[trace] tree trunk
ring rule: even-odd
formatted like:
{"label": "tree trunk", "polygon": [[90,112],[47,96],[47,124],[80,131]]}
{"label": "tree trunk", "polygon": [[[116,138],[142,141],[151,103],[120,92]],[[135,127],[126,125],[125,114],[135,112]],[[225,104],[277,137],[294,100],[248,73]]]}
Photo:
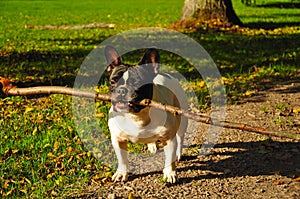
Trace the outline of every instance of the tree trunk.
{"label": "tree trunk", "polygon": [[207,21],[208,20],[218,19],[224,23],[228,23],[228,22],[234,25],[244,26],[236,14],[233,8],[231,0],[185,0],[184,6],[183,7],[183,12],[182,17],[183,21],[185,19],[193,16],[195,18]]}

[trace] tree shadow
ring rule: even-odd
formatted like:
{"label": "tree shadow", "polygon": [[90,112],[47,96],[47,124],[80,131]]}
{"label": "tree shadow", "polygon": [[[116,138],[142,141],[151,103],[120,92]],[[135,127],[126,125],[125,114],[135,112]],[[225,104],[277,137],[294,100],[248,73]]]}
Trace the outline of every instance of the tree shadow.
{"label": "tree shadow", "polygon": [[[291,65],[294,68],[300,60],[300,58],[296,53],[298,48],[297,41],[299,38],[299,34],[291,34],[280,37],[263,35],[251,36],[236,34],[230,34],[226,35],[222,35],[222,39],[220,41],[216,35],[217,42],[211,41],[208,42],[204,41],[199,41],[201,43],[211,56],[219,68],[221,75],[232,79],[237,76],[241,76],[247,78],[244,80],[242,79],[225,84],[227,92],[229,98],[234,97],[236,92],[243,93],[249,90],[256,90],[263,91],[268,90],[278,84],[284,84],[290,82],[299,82],[299,77],[296,72],[289,73]],[[247,79],[249,75],[253,75],[253,78]],[[189,76],[188,72],[185,76]]]}
{"label": "tree shadow", "polygon": [[82,63],[88,54],[93,50],[93,46],[100,44],[104,40],[110,36],[97,36],[91,39],[83,38],[74,38],[76,39],[67,38],[63,39],[59,38],[51,39],[52,40],[40,38],[41,41],[50,42],[58,42],[63,45],[71,46],[90,46],[90,49],[74,48],[65,49],[59,50],[60,49],[52,50],[31,50],[24,52],[13,51],[8,53],[5,52],[0,54],[0,59],[1,67],[0,76],[10,79],[14,79],[17,77],[16,85],[20,87],[34,86],[53,85],[68,86],[72,87],[78,71]]}
{"label": "tree shadow", "polygon": [[[271,30],[279,28],[287,27],[291,27],[300,26],[300,23],[298,22],[284,22],[280,23],[270,22],[251,22],[253,23],[249,22],[251,23],[246,23],[244,24],[245,26],[250,28],[253,29],[260,29]],[[283,15],[282,17],[284,17]]]}
{"label": "tree shadow", "polygon": [[[197,170],[210,171],[209,174],[205,174],[194,177],[187,177],[181,178],[179,183],[187,183],[196,180],[218,178],[227,178],[241,176],[248,176],[271,175],[277,174],[291,178],[299,177],[300,173],[299,167],[300,163],[300,146],[299,142],[280,142],[268,140],[267,141],[239,142],[217,144],[214,151],[208,156],[220,156],[220,161],[202,160],[199,156],[184,157],[189,159],[189,165],[191,161],[195,164],[201,165],[199,166],[191,166],[187,165],[184,167],[177,170],[180,172],[185,172],[189,170]],[[223,152],[215,152],[219,149]]]}
{"label": "tree shadow", "polygon": [[287,9],[292,8],[292,9],[296,8],[300,8],[300,3],[298,2],[276,2],[272,3],[269,3],[257,5],[255,5],[255,7],[264,8],[278,8]]}
{"label": "tree shadow", "polygon": [[[223,74],[227,73],[231,74],[242,73],[246,73],[254,69],[253,66],[271,65],[276,64],[289,65],[291,64],[296,65],[299,58],[297,55],[291,57],[285,56],[285,53],[291,53],[297,52],[298,46],[299,34],[294,34],[282,35],[282,37],[260,34],[262,35],[246,35],[235,33],[237,34],[224,33],[226,34],[217,34],[211,35],[211,38],[199,41],[200,45],[202,45],[216,63],[220,68],[220,72]],[[194,38],[199,37],[199,33],[193,33],[188,35]]]}
{"label": "tree shadow", "polygon": [[[263,83],[267,85],[263,86],[265,89],[266,87],[266,91],[271,93],[288,94],[300,93],[300,79],[298,78],[294,78],[296,79],[282,80],[278,80],[278,81]],[[246,97],[241,100],[236,103],[238,104],[250,103],[254,103],[265,102],[267,99],[267,97],[265,92],[259,92],[254,94],[250,97]],[[274,89],[275,86],[280,88],[278,88]],[[284,86],[286,85],[290,85],[288,87]]]}
{"label": "tree shadow", "polygon": [[[220,33],[208,34],[205,39],[199,39],[200,33],[195,33],[187,35],[197,40],[212,57],[219,69],[222,76],[226,76],[243,75],[255,72],[256,68],[263,66],[279,65],[283,68],[287,68],[290,66],[295,66],[299,63],[300,59],[297,53],[298,49],[299,34],[289,34],[280,36],[264,35],[251,35]],[[46,85],[56,85],[72,87],[76,77],[78,70],[86,56],[90,53],[90,50],[80,49],[68,49],[70,50],[44,51],[31,51],[22,53],[16,52],[0,56],[1,68],[0,75],[8,79],[15,79],[16,76],[21,77],[16,83],[17,87],[22,87]],[[228,90],[233,89],[241,93],[245,91],[249,86],[257,88],[260,90],[266,90],[272,87],[275,83],[282,82],[299,78],[299,77],[282,74],[278,71],[280,75],[267,74],[263,77],[260,76],[253,80],[242,83],[239,81],[233,82],[232,85],[228,85]],[[181,74],[188,79],[194,80],[200,77],[196,70],[191,70],[190,66],[186,66],[187,60],[175,60],[171,57],[165,56],[160,59],[163,64],[170,63],[181,67],[175,69]],[[128,60],[137,61],[136,57],[140,57],[141,53],[131,52]],[[101,38],[95,38],[91,40],[87,39],[88,44],[97,44],[106,37]],[[76,44],[81,42],[81,38],[73,39],[71,43]],[[64,40],[58,39],[60,42],[69,41],[68,39]],[[104,82],[104,78],[101,78],[100,84]],[[228,97],[231,97],[229,93]]]}
{"label": "tree shadow", "polygon": [[84,56],[87,52],[69,52],[49,51],[43,52],[31,50],[33,51],[23,52],[25,53],[13,52],[8,55],[0,57],[0,61],[2,64],[1,76],[2,76],[8,79],[13,79],[18,76],[19,81],[15,82],[17,86],[21,87],[45,85],[61,85],[72,86],[75,78],[75,72],[80,65],[80,61],[83,60]]}

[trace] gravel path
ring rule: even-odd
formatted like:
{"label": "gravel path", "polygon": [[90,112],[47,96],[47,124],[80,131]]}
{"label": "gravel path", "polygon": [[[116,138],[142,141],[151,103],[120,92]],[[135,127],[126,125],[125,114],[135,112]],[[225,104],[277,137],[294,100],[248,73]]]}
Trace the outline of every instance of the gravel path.
{"label": "gravel path", "polygon": [[[213,150],[206,156],[200,156],[196,151],[201,144],[208,125],[200,124],[197,131],[198,139],[192,147],[184,152],[183,160],[177,164],[177,171],[179,179],[178,183],[174,185],[170,185],[161,181],[162,171],[152,171],[142,174],[131,175],[128,181],[124,183],[111,183],[104,186],[88,185],[83,188],[87,198],[206,198],[300,198],[300,145],[299,141],[283,138],[276,138],[268,139],[263,135],[236,130],[224,129],[219,139]],[[300,134],[300,82],[291,82],[283,85],[278,85],[269,90],[259,92],[238,104],[227,107],[227,120],[241,122],[253,125],[260,126],[278,131],[287,131]],[[193,125],[195,129],[197,125]]]}

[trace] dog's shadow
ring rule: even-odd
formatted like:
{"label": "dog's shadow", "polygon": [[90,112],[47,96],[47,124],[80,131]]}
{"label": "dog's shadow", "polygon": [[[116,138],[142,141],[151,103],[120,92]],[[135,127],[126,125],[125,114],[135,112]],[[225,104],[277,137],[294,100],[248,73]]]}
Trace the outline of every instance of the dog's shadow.
{"label": "dog's shadow", "polygon": [[[300,175],[300,142],[280,142],[269,140],[265,141],[241,142],[224,143],[215,145],[211,153],[205,156],[193,155],[184,155],[181,160],[177,169],[179,179],[176,185],[183,184],[203,179],[224,178],[243,176],[248,176],[271,175],[276,174],[294,178]],[[161,171],[148,172],[148,173],[132,175],[129,179],[130,180],[151,175],[162,175]],[[189,176],[189,173],[200,170],[202,174],[195,176]]]}

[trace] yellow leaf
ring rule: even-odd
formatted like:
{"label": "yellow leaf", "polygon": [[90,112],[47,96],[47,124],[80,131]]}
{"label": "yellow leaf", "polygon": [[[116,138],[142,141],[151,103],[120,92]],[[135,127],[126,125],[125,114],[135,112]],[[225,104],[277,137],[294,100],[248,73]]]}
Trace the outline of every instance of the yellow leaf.
{"label": "yellow leaf", "polygon": [[48,143],[46,144],[45,144],[43,148],[48,148],[46,147],[52,146]]}
{"label": "yellow leaf", "polygon": [[68,163],[69,163],[73,160],[73,156],[72,156],[68,159]]}
{"label": "yellow leaf", "polygon": [[56,173],[51,173],[47,175],[47,179],[51,179],[55,174]]}
{"label": "yellow leaf", "polygon": [[55,142],[53,148],[54,146],[54,151],[57,151],[59,147],[60,143],[59,145],[59,142]]}
{"label": "yellow leaf", "polygon": [[18,153],[19,151],[19,149],[13,149],[12,152],[14,154]]}
{"label": "yellow leaf", "polygon": [[221,77],[223,82],[227,82],[228,80],[228,78],[221,76],[223,77]]}
{"label": "yellow leaf", "polygon": [[11,152],[11,149],[8,149],[4,152],[6,156],[7,155]]}
{"label": "yellow leaf", "polygon": [[262,149],[257,152],[260,154],[267,154],[269,152],[267,151]]}
{"label": "yellow leaf", "polygon": [[300,111],[300,107],[296,108],[293,108],[293,113],[298,114]]}
{"label": "yellow leaf", "polygon": [[53,190],[51,191],[51,195],[55,197],[59,195],[58,193]]}
{"label": "yellow leaf", "polygon": [[60,177],[56,180],[55,181],[55,182],[58,186],[63,180],[63,177],[62,176],[58,176]]}
{"label": "yellow leaf", "polygon": [[36,133],[38,130],[38,128],[36,126],[32,133],[32,135],[36,135]]}
{"label": "yellow leaf", "polygon": [[280,180],[276,181],[273,183],[276,185],[280,185],[284,184],[284,181]]}
{"label": "yellow leaf", "polygon": [[202,81],[198,83],[199,88],[200,87],[204,87],[205,86],[205,82],[203,81]]}
{"label": "yellow leaf", "polygon": [[98,114],[97,112],[96,117],[101,118],[105,116],[105,114],[101,112],[99,113]]}
{"label": "yellow leaf", "polygon": [[75,173],[75,169],[70,169],[68,173],[68,174],[72,174]]}
{"label": "yellow leaf", "polygon": [[13,189],[9,191],[4,195],[8,196],[12,194],[11,193],[16,189]]}
{"label": "yellow leaf", "polygon": [[300,182],[300,177],[298,177],[293,180],[298,181]]}
{"label": "yellow leaf", "polygon": [[73,149],[71,146],[68,146],[66,149],[67,152],[70,153],[74,150]]}
{"label": "yellow leaf", "polygon": [[51,152],[47,154],[47,157],[53,157],[54,156],[52,152]]}
{"label": "yellow leaf", "polygon": [[113,176],[113,172],[109,171],[110,172],[106,172],[105,175],[107,178],[111,178]]}
{"label": "yellow leaf", "polygon": [[27,190],[23,189],[20,189],[20,193],[21,191],[22,193],[27,194]]}
{"label": "yellow leaf", "polygon": [[84,167],[87,169],[91,169],[93,167],[89,164]]}
{"label": "yellow leaf", "polygon": [[135,197],[131,191],[128,196],[128,199],[135,199]]}
{"label": "yellow leaf", "polygon": [[25,114],[34,110],[34,108],[30,107],[26,107],[25,112]]}
{"label": "yellow leaf", "polygon": [[31,181],[29,179],[25,178],[24,178],[27,183],[31,184]]}
{"label": "yellow leaf", "polygon": [[70,126],[67,127],[70,133],[71,132],[73,131],[73,128]]}
{"label": "yellow leaf", "polygon": [[254,94],[256,92],[252,91],[246,91],[244,95],[246,96],[250,96]]}
{"label": "yellow leaf", "polygon": [[10,180],[9,182],[9,180],[5,180],[4,185],[4,187],[2,188],[7,189],[8,188]]}

